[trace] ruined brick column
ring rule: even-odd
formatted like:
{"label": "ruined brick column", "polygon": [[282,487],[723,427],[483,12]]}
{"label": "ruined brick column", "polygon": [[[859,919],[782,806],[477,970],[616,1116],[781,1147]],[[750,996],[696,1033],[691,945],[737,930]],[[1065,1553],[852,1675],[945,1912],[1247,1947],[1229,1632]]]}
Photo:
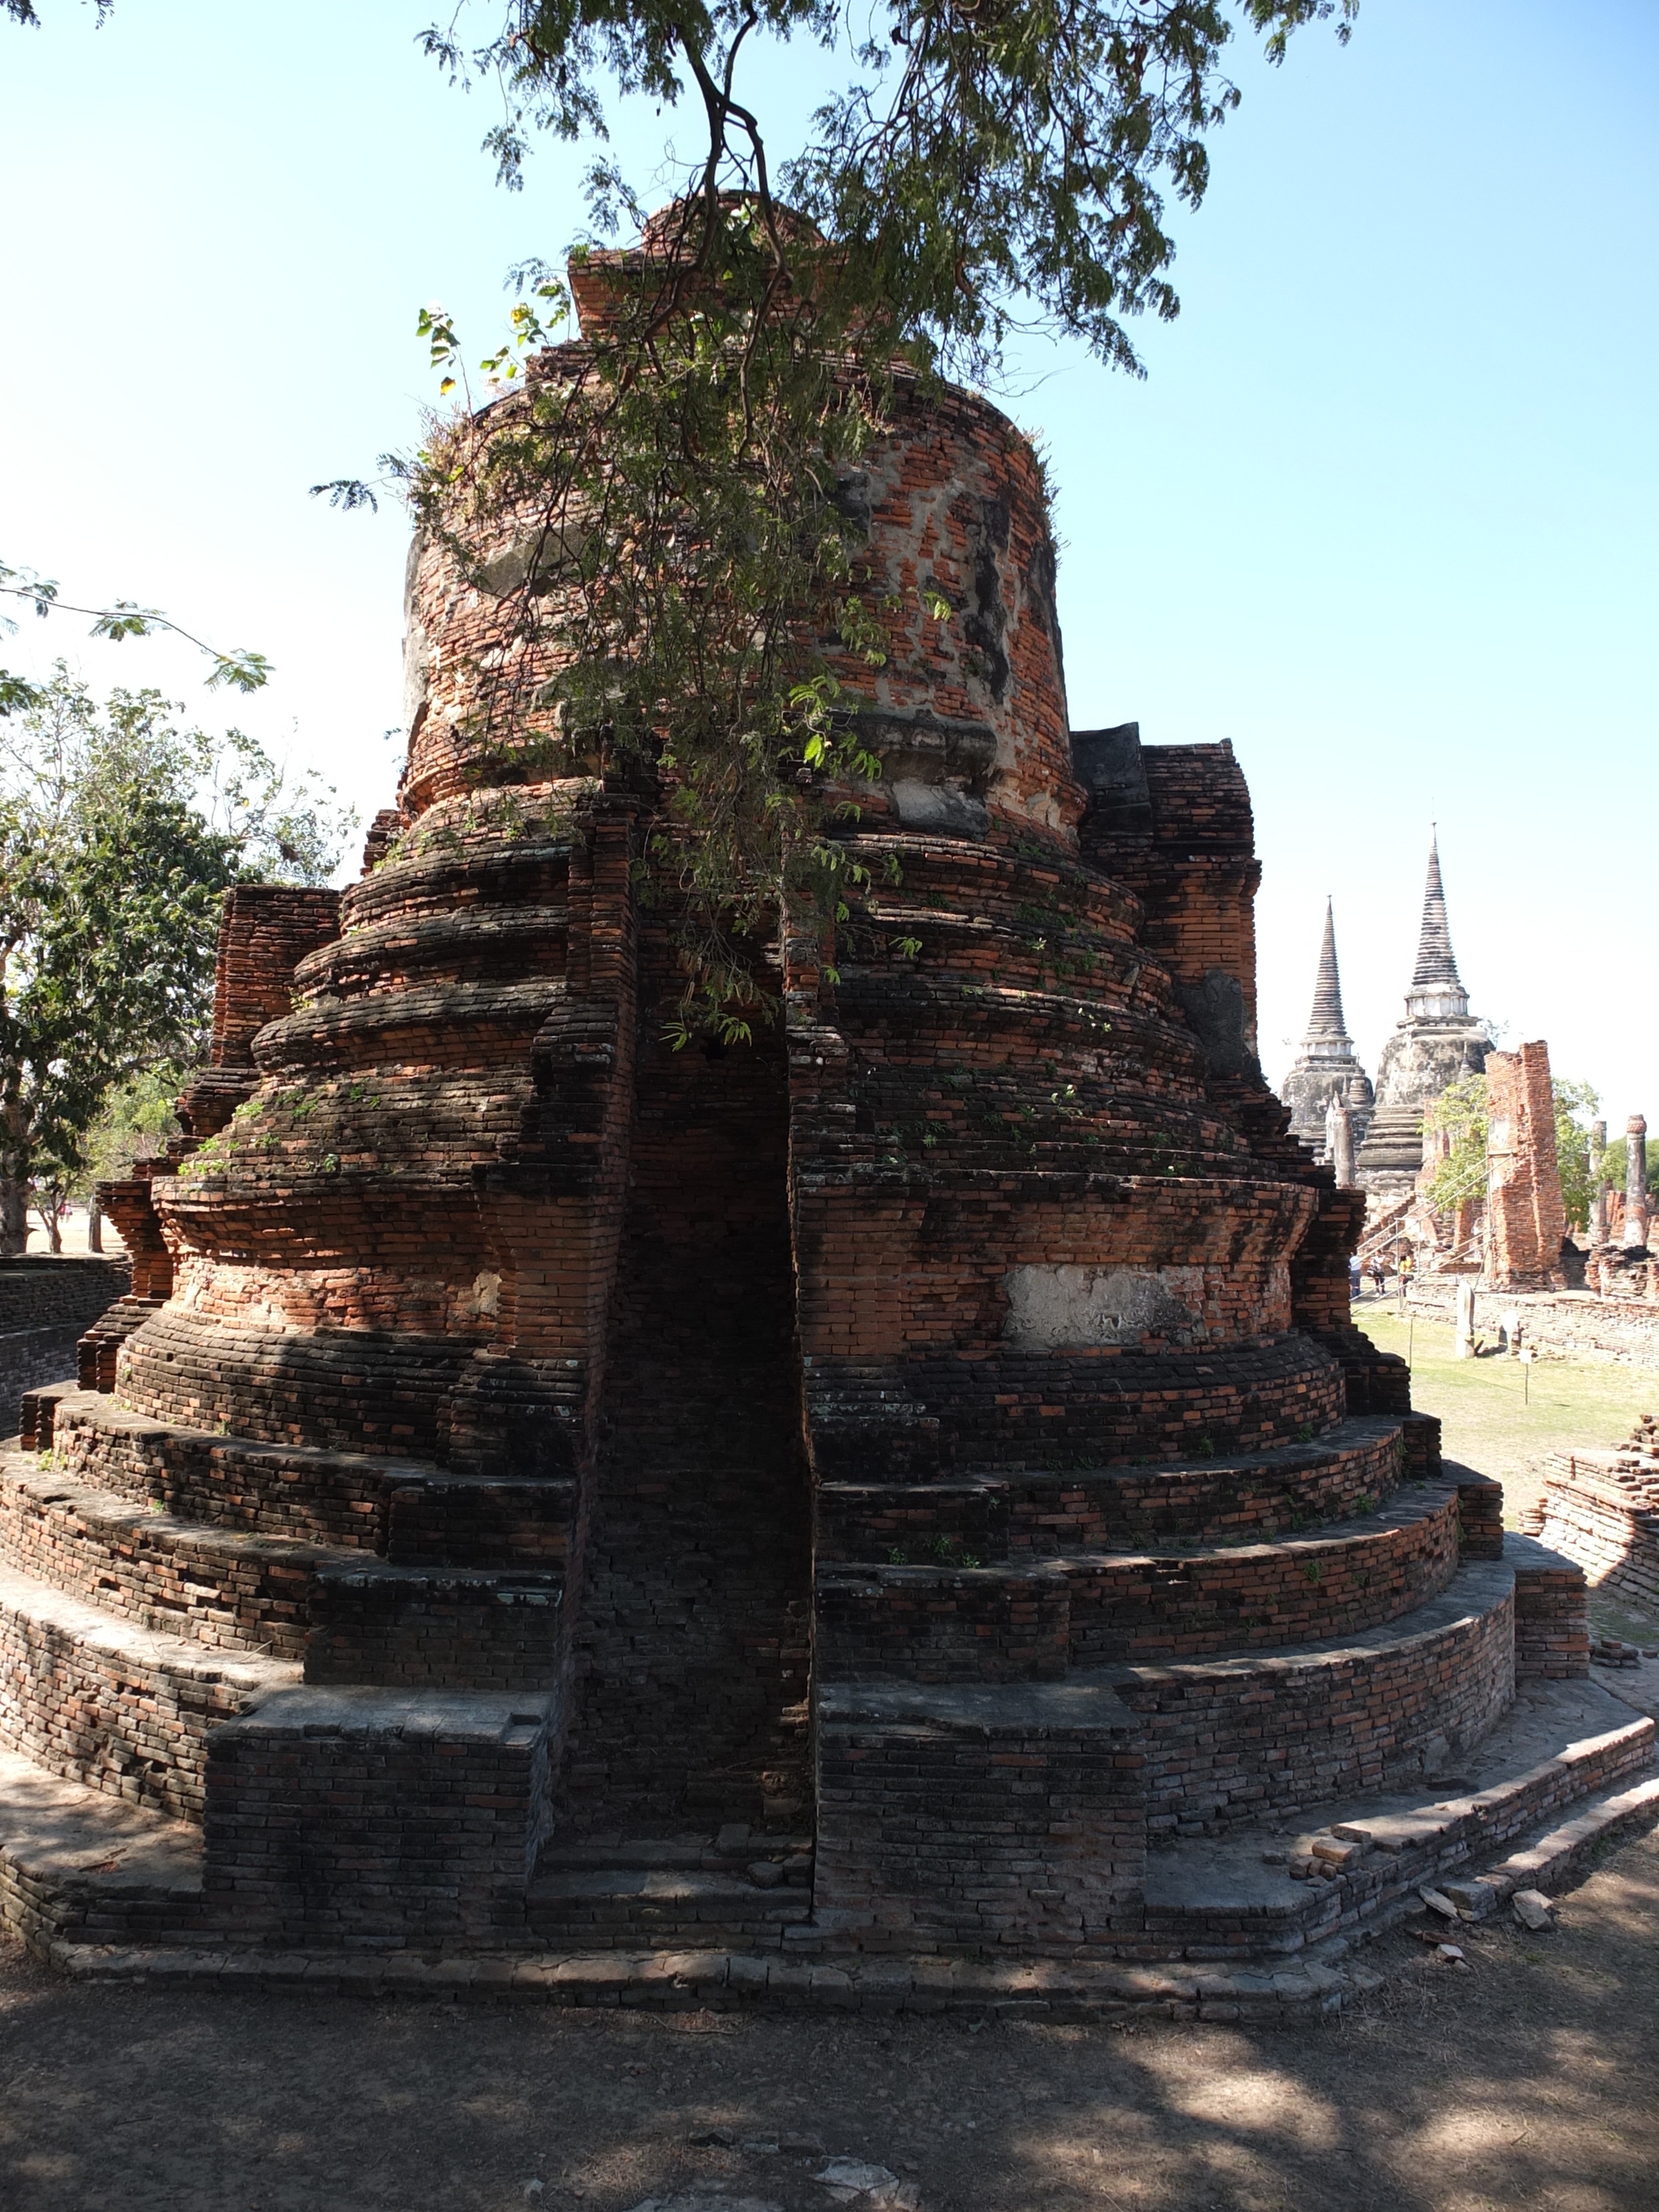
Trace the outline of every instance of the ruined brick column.
{"label": "ruined brick column", "polygon": [[1500,1289],[1562,1287],[1565,1282],[1559,1255],[1565,1225],[1556,1145],[1553,1097],[1547,1045],[1540,1042],[1522,1045],[1516,1054],[1492,1052],[1486,1060],[1488,1121],[1487,1279],[1491,1287]]}
{"label": "ruined brick column", "polygon": [[1589,1151],[1589,1177],[1591,1194],[1587,1233],[1591,1249],[1596,1249],[1607,1241],[1607,1188],[1604,1171],[1604,1162],[1607,1147],[1607,1123],[1598,1119],[1591,1125]]}
{"label": "ruined brick column", "polygon": [[1646,1143],[1647,1127],[1644,1117],[1638,1114],[1629,1117],[1626,1126],[1626,1173],[1622,1243],[1626,1250],[1638,1250],[1646,1247],[1648,1224]]}

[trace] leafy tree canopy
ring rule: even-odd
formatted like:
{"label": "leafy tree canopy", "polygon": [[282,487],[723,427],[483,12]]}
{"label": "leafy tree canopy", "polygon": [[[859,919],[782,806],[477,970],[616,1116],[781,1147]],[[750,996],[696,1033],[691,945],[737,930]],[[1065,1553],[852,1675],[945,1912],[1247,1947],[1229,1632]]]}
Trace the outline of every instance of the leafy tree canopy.
{"label": "leafy tree canopy", "polygon": [[173,723],[170,704],[154,690],[114,692],[105,707],[61,665],[34,703],[0,732],[0,1250],[21,1250],[25,1238],[24,1195],[32,1176],[72,1181],[82,1165],[84,1140],[112,1090],[159,1060],[194,1060],[204,1042],[222,891],[237,878],[314,883],[331,873],[349,820],[309,775],[295,781],[251,738],[234,729],[217,738]]}
{"label": "leafy tree canopy", "polygon": [[[18,570],[0,562],[0,597],[25,602],[40,619],[60,611],[93,617],[90,635],[113,642],[165,632],[180,636],[208,657],[214,665],[206,680],[209,689],[224,685],[246,694],[262,688],[269,679],[271,665],[263,654],[246,647],[222,653],[157,611],[121,599],[103,609],[63,601],[58,583],[31,570]],[[0,668],[0,718],[46,705],[46,690],[10,672]],[[11,617],[0,612],[0,633],[15,634],[17,625]]]}

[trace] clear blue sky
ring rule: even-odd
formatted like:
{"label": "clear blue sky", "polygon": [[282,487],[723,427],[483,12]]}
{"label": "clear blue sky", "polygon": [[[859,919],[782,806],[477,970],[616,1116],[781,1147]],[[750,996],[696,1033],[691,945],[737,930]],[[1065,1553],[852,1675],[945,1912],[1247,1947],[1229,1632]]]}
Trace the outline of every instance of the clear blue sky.
{"label": "clear blue sky", "polygon": [[[1251,781],[1266,875],[1259,908],[1263,1057],[1276,1079],[1306,1020],[1325,892],[1334,892],[1349,1023],[1370,1065],[1397,1016],[1413,955],[1431,818],[1438,818],[1454,941],[1477,1011],[1550,1044],[1556,1070],[1595,1082],[1611,1118],[1659,1109],[1654,1000],[1656,528],[1659,510],[1659,9],[1642,0],[1368,0],[1349,48],[1310,31],[1276,73],[1236,50],[1245,104],[1218,138],[1210,198],[1180,226],[1180,320],[1141,332],[1150,376],[1137,385],[1066,350],[1032,352],[1010,410],[1047,440],[1060,493],[1061,606],[1074,724],[1139,720],[1147,742],[1233,739]],[[270,743],[325,769],[367,815],[390,797],[397,768],[402,517],[339,518],[305,490],[411,440],[434,389],[412,328],[416,307],[436,297],[458,313],[475,355],[496,340],[509,262],[560,251],[579,223],[571,154],[544,148],[520,198],[501,193],[477,146],[491,110],[448,90],[414,48],[423,0],[293,0],[280,11],[213,0],[123,0],[100,31],[88,8],[48,0],[43,32],[0,26],[0,191],[3,192],[6,344],[0,353],[0,558],[54,574],[71,598],[135,597],[277,664],[270,690],[234,712]],[[194,658],[160,641],[100,647],[66,617],[27,627],[0,659],[39,668],[61,650],[96,682],[155,682],[213,717]],[[812,82],[807,58],[764,70],[766,97],[799,112]],[[649,183],[649,117],[621,143]]]}

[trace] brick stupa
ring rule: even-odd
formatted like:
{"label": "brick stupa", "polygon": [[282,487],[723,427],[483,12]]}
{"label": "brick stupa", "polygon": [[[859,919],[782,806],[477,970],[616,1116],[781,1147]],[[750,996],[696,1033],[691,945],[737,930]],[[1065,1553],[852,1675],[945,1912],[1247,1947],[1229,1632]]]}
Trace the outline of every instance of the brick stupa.
{"label": "brick stupa", "polygon": [[[1351,1327],[1346,1271],[1363,1204],[1294,1140],[1255,1060],[1252,816],[1228,744],[1142,747],[1137,729],[1070,730],[1042,478],[1030,444],[981,397],[905,385],[858,484],[875,590],[895,592],[886,667],[848,670],[887,771],[848,834],[877,890],[842,942],[782,927],[758,951],[785,1011],[748,1048],[664,1042],[680,981],[664,912],[641,891],[652,795],[585,769],[497,791],[470,731],[498,604],[434,542],[416,546],[408,595],[412,726],[396,815],[378,823],[367,872],[342,895],[240,888],[226,907],[212,1068],[185,1101],[196,1150],[109,1199],[138,1264],[133,1294],[88,1340],[81,1381],[26,1401],[26,1455],[5,1461],[3,1728],[15,1803],[54,1777],[89,1848],[67,1871],[27,1821],[5,1849],[18,1923],[41,1945],[123,1945],[114,1972],[178,1949],[209,1962],[298,1955],[323,1982],[488,1971],[502,1990],[664,2002],[765,1991],[835,2003],[983,2002],[998,1959],[1062,1976],[1076,2002],[1196,2002],[1228,1959],[1296,1952],[1469,1851],[1461,1816],[1426,1817],[1380,1857],[1328,1832],[1339,1811],[1434,1799],[1446,1763],[1480,1759],[1535,1816],[1537,1743],[1503,1735],[1517,1678],[1583,1668],[1548,1642],[1575,1583],[1536,1630],[1504,1550],[1495,1483],[1439,1464],[1436,1423],[1408,1413],[1407,1371]],[[1577,1773],[1588,1790],[1644,1759],[1652,1725],[1626,1713]],[[534,559],[528,525],[477,550],[503,591]],[[1261,1982],[1267,2004],[1326,1999],[1308,1976]],[[584,374],[577,343],[542,357],[543,379]],[[581,273],[587,337],[605,304],[593,263]],[[1320,1852],[1262,1838],[1299,1824],[1324,1836]],[[925,621],[917,580],[950,599],[953,621]]]}

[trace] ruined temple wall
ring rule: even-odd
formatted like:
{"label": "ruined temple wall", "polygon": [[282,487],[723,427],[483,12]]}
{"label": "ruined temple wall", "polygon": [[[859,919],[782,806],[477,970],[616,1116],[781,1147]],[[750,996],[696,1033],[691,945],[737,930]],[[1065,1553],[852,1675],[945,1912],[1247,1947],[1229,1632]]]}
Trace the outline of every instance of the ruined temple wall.
{"label": "ruined temple wall", "polygon": [[305,956],[338,936],[341,892],[326,888],[238,884],[225,892],[216,966],[211,1062],[214,1066],[251,1066],[252,1037],[266,1023],[283,1018],[292,1011],[295,971]]}
{"label": "ruined temple wall", "polygon": [[1139,750],[1149,807],[1149,833],[1106,813],[1085,822],[1082,847],[1093,865],[1133,891],[1145,909],[1143,943],[1171,975],[1185,1015],[1202,1039],[1214,1073],[1232,1076],[1257,1073],[1256,975],[1254,899],[1261,880],[1248,787],[1229,741],[1212,745],[1148,746]]}

